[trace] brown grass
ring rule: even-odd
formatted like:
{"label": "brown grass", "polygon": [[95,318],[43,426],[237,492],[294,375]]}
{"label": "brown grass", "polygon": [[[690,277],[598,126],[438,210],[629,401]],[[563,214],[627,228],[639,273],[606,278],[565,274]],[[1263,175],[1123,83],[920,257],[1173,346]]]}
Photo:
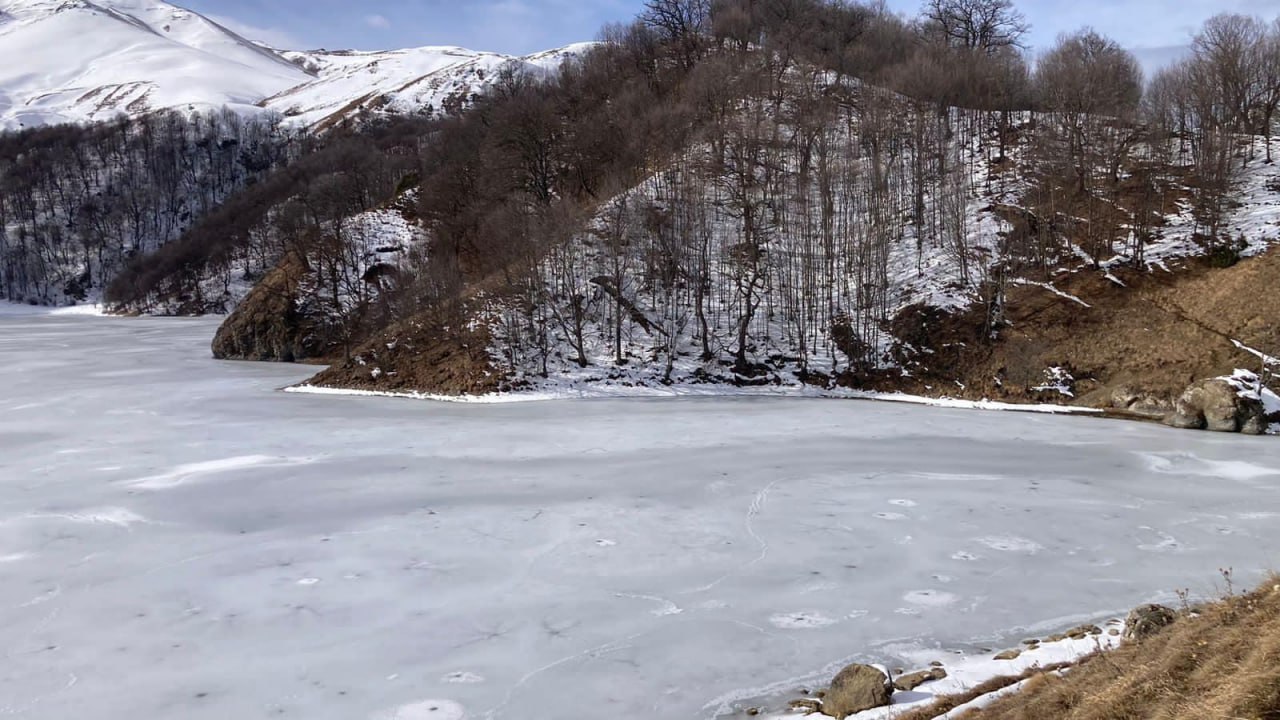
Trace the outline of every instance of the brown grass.
{"label": "brown grass", "polygon": [[1232,345],[1232,339],[1275,354],[1279,343],[1280,293],[1263,291],[1280,285],[1280,247],[1226,269],[1211,268],[1204,260],[1190,259],[1170,270],[1139,271],[1117,268],[1115,273],[1128,287],[1120,287],[1096,272],[1084,271],[1054,278],[1054,286],[1089,303],[1088,309],[1039,287],[1014,287],[1009,291],[1008,318],[1013,325],[1001,332],[1001,340],[989,346],[976,331],[982,324],[981,309],[957,316],[929,315],[926,320],[900,317],[892,329],[897,337],[934,351],[916,358],[922,365],[912,367],[914,379],[893,379],[880,389],[932,394],[931,387],[972,399],[990,398],[1021,402],[1066,401],[1053,394],[1028,392],[1027,387],[1043,383],[1045,367],[1068,366],[1076,380],[1076,404],[1107,408],[1115,389],[1125,386],[1171,402],[1194,380],[1229,374],[1236,368],[1257,369],[1257,359]]}
{"label": "brown grass", "polygon": [[[1198,609],[1198,615],[1183,618],[1147,641],[1124,644],[1120,649],[1087,657],[1063,676],[1042,671],[1017,694],[997,701],[987,708],[963,714],[966,720],[1280,720],[1280,578],[1274,578],[1262,588],[1250,594],[1227,598]],[[929,720],[973,698],[972,693],[965,699],[942,698],[934,705],[903,716],[900,720]]]}
{"label": "brown grass", "polygon": [[965,692],[938,698],[927,707],[898,716],[895,720],[929,720],[985,695],[992,693],[1026,680],[1027,684],[1024,688],[1030,688],[1050,673],[1069,667],[1071,664],[1064,663],[1036,668],[1031,668],[1016,676],[1003,676],[989,679]]}

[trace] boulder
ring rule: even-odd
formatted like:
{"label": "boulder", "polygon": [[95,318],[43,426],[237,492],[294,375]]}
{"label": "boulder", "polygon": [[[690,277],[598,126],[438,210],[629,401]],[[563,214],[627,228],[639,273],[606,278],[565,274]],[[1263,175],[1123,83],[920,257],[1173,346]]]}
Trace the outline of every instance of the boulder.
{"label": "boulder", "polygon": [[837,674],[823,698],[821,712],[826,715],[842,720],[850,715],[888,705],[894,689],[885,672],[873,666],[852,663]]}
{"label": "boulder", "polygon": [[1021,650],[1011,649],[1000,653],[994,656],[993,660],[1009,661],[1017,659],[1021,656]]}
{"label": "boulder", "polygon": [[1188,429],[1205,429],[1217,432],[1241,432],[1260,435],[1266,428],[1266,414],[1262,402],[1255,398],[1241,396],[1237,388],[1225,379],[1213,378],[1198,381],[1192,384],[1176,401],[1174,411],[1165,418],[1165,424],[1174,427]]}
{"label": "boulder", "polygon": [[1125,637],[1127,639],[1140,641],[1156,634],[1176,620],[1177,616],[1173,610],[1165,606],[1154,604],[1148,604],[1137,607],[1130,612],[1126,620]]}

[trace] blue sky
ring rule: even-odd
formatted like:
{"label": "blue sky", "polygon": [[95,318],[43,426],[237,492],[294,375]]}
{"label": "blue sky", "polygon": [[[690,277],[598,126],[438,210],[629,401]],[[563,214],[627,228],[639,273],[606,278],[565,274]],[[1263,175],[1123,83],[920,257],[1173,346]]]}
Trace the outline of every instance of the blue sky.
{"label": "blue sky", "polygon": [[[604,23],[626,21],[636,16],[644,0],[332,0],[175,0],[180,4],[215,18],[250,37],[289,49],[325,47],[330,49],[351,48],[372,50],[424,45],[458,45],[474,49],[523,54],[593,38]],[[1059,34],[1088,24],[1139,52],[1145,60],[1159,56],[1169,48],[1186,45],[1192,31],[1206,18],[1223,10],[1274,17],[1280,14],[1280,0],[1014,0],[1033,25],[1031,44],[1043,48]],[[911,14],[917,12],[923,0],[887,0],[891,9]]]}

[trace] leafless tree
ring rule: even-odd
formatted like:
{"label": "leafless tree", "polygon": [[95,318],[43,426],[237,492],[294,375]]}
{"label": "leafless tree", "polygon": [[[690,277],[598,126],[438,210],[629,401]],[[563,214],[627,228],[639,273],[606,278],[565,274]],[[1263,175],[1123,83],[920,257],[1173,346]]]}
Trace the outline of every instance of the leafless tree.
{"label": "leafless tree", "polygon": [[986,53],[993,53],[1003,48],[1021,47],[1023,39],[1030,27],[1024,16],[1014,6],[1011,0],[927,0],[921,11],[924,31],[929,35],[937,36],[948,46]]}

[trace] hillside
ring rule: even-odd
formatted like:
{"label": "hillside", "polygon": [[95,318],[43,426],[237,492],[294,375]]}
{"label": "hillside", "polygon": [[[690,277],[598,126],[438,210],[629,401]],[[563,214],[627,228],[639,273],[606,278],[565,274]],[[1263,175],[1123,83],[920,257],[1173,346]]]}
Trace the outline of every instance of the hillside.
{"label": "hillside", "polygon": [[[904,391],[925,395],[1084,405],[1139,416],[1256,431],[1277,421],[1275,396],[1262,388],[1275,368],[1274,307],[1239,299],[1273,281],[1280,186],[1264,106],[1217,117],[1224,105],[1194,86],[1222,60],[1208,50],[1145,84],[1133,55],[1090,30],[1066,36],[1031,71],[1006,43],[977,52],[878,10],[813,2],[805,18],[710,13],[698,30],[653,14],[573,60],[559,76],[513,75],[453,123],[443,123],[420,154],[421,168],[386,201],[420,237],[389,266],[364,251],[336,263],[331,248],[289,253],[279,269],[292,280],[261,289],[226,324],[213,345],[217,357],[332,361],[316,386],[425,396],[525,391],[543,396],[769,387],[809,392]],[[337,287],[333,277],[367,277],[357,292],[333,292],[322,305],[288,290],[289,330],[258,304],[281,302],[281,288]],[[1228,18],[1206,25],[1205,34],[1253,21]],[[1198,380],[1213,387],[1180,398]]]}
{"label": "hillside", "polygon": [[[442,119],[465,110],[492,83],[515,72],[542,77],[591,46],[576,45],[523,58],[437,47],[381,52],[278,52],[238,36],[206,18],[168,3],[136,0],[6,0],[0,3],[0,57],[23,58],[0,69],[0,298],[47,306],[99,300],[113,280],[134,311],[153,313],[227,313],[283,255],[278,243],[246,249],[247,240],[228,227],[211,228],[204,221],[240,190],[303,158],[303,169],[255,187],[253,196],[262,199],[266,187],[288,185],[269,197],[281,203],[301,186],[315,187],[311,176],[349,171],[350,137],[385,134],[387,125],[417,124],[387,150],[416,159],[419,135],[429,132],[429,118]],[[364,179],[376,196],[357,201],[361,212],[381,202],[403,177]],[[133,294],[136,275],[170,277],[164,297]],[[403,161],[393,156],[385,161],[399,172]],[[232,209],[256,204],[239,197]],[[183,237],[188,242],[178,250],[170,245]],[[215,215],[224,223],[235,213]],[[267,216],[277,208],[257,207]]]}
{"label": "hillside", "polygon": [[[199,55],[219,42],[233,43],[226,54],[290,75],[254,106],[269,109],[246,136],[264,149],[247,156],[237,113],[169,118],[173,169],[128,165],[135,152],[65,134],[17,136],[0,207],[5,295],[39,304],[104,295],[120,312],[195,314],[235,310],[213,344],[218,358],[330,362],[318,386],[440,396],[512,391],[556,395],[756,387],[827,393],[874,391],[1076,404],[1153,417],[1168,415],[1190,383],[1261,370],[1258,382],[1213,381],[1229,416],[1217,425],[1261,427],[1272,396],[1261,391],[1278,352],[1269,300],[1241,303],[1250,288],[1271,282],[1279,187],[1271,125],[1280,95],[1255,92],[1243,106],[1211,80],[1226,58],[1205,40],[1187,62],[1147,80],[1131,54],[1092,30],[1066,35],[1031,67],[1013,35],[960,37],[930,17],[906,19],[873,6],[789,0],[804,12],[780,14],[772,4],[657,2],[632,26],[610,28],[598,42],[520,59],[447,47],[377,52],[275,52],[243,42],[193,14],[159,5],[11,2],[4,37],[21,38],[70,21],[108,23]],[[1208,23],[1201,35],[1272,38],[1258,20],[1228,15]],[[147,148],[158,137],[147,114],[130,129]],[[1203,408],[1182,408],[1183,424],[1212,424]],[[214,171],[218,191],[197,198],[205,171]],[[57,171],[38,174],[33,157]]]}

